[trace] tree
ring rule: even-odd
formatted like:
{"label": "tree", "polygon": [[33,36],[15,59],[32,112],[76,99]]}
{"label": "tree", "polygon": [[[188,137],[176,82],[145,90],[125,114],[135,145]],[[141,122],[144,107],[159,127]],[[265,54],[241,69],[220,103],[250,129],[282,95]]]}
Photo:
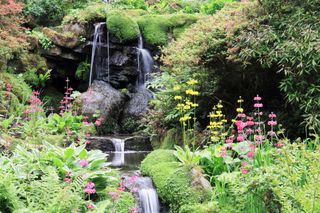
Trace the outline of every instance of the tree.
{"label": "tree", "polygon": [[0,69],[4,65],[8,59],[12,58],[14,52],[15,52],[21,48],[25,47],[26,42],[26,38],[23,27],[21,25],[23,22],[22,18],[20,14],[23,8],[23,4],[15,2],[17,0],[0,0]]}

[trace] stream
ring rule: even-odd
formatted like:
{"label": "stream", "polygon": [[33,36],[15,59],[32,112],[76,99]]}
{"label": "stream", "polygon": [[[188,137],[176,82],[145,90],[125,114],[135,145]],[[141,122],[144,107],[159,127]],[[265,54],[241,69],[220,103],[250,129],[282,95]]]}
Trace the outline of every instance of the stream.
{"label": "stream", "polygon": [[123,186],[134,194],[137,202],[137,208],[139,213],[167,213],[168,211],[164,205],[160,205],[160,202],[156,190],[150,177],[143,177],[140,172],[140,165],[142,161],[150,152],[146,150],[137,151],[133,151],[127,150],[125,144],[126,138],[116,137],[108,137],[108,140],[112,142],[115,151],[105,151],[109,155],[108,159],[108,163],[113,167],[119,169],[122,179]]}

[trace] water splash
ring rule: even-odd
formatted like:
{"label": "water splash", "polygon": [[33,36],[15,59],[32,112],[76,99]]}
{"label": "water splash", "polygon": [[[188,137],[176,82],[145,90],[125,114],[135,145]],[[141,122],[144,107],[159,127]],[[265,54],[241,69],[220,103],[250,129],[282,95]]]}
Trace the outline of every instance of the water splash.
{"label": "water splash", "polygon": [[125,164],[125,152],[124,154],[125,143],[123,139],[111,138],[112,142],[115,148],[115,154],[112,161],[112,165],[115,166],[120,166]]}
{"label": "water splash", "polygon": [[137,46],[138,52],[137,56],[138,64],[138,73],[139,71],[138,85],[145,85],[146,81],[147,81],[150,74],[153,68],[154,62],[152,57],[149,51],[143,47],[143,40],[141,35],[139,36],[138,47]]}

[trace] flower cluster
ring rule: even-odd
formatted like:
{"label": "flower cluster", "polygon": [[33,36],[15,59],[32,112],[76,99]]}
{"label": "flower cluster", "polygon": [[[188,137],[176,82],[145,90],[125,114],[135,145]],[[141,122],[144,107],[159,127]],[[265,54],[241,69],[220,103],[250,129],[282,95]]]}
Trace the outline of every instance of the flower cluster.
{"label": "flower cluster", "polygon": [[79,163],[82,167],[85,167],[89,165],[89,162],[86,160],[80,160]]}
{"label": "flower cluster", "polygon": [[43,102],[40,100],[39,95],[40,97],[40,92],[36,91],[34,91],[33,90],[32,95],[29,101],[30,104],[24,112],[24,113],[26,116],[27,121],[29,119],[28,116],[29,115],[39,112],[43,112],[42,106]]}
{"label": "flower cluster", "polygon": [[227,119],[226,121],[225,116],[222,112],[223,104],[222,106],[222,101],[218,101],[220,102],[215,106],[213,107],[213,111],[209,114],[210,122],[209,126],[208,124],[208,129],[210,130],[211,138],[210,136],[211,142],[216,143],[220,141],[221,141],[222,138],[225,138],[226,134],[225,130],[224,132],[225,127],[225,123],[227,123]]}
{"label": "flower cluster", "polygon": [[90,194],[88,195],[95,194],[96,193],[95,184],[92,182],[88,182],[84,190],[85,193]]}
{"label": "flower cluster", "polygon": [[72,102],[73,98],[71,96],[73,89],[74,88],[69,87],[69,81],[71,81],[67,78],[66,80],[67,84],[65,88],[66,90],[64,94],[65,94],[63,98],[64,99],[60,101],[61,106],[60,104],[59,108],[60,110],[60,115],[61,115],[66,112],[70,110],[69,109],[72,107]]}
{"label": "flower cluster", "polygon": [[11,93],[13,89],[12,84],[8,83],[6,85],[6,95],[8,95],[8,97]]}

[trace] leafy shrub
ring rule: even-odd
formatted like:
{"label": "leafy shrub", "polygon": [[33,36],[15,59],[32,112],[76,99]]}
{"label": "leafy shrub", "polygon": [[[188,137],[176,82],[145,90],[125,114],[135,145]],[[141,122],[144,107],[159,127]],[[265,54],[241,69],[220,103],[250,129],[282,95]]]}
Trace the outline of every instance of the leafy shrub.
{"label": "leafy shrub", "polygon": [[122,41],[131,41],[137,39],[139,35],[139,27],[136,22],[129,17],[126,13],[118,11],[112,11],[112,12],[108,14],[107,23],[107,27],[110,33],[112,34]]}
{"label": "leafy shrub", "polygon": [[31,35],[37,38],[40,44],[43,49],[47,50],[53,47],[54,45],[50,39],[42,32],[35,30],[34,29],[31,33]]}
{"label": "leafy shrub", "polygon": [[145,10],[147,9],[147,5],[145,1],[146,0],[115,0],[111,3],[116,7],[125,8],[130,8],[141,9]]}
{"label": "leafy shrub", "polygon": [[86,62],[81,62],[78,66],[75,74],[76,78],[84,81],[88,80],[89,76],[90,68],[90,64]]}
{"label": "leafy shrub", "polygon": [[62,5],[62,1],[60,0],[26,0],[26,6],[24,10],[25,15],[30,16],[32,17],[37,24],[44,25],[56,25],[60,23],[64,15],[64,11]]}

